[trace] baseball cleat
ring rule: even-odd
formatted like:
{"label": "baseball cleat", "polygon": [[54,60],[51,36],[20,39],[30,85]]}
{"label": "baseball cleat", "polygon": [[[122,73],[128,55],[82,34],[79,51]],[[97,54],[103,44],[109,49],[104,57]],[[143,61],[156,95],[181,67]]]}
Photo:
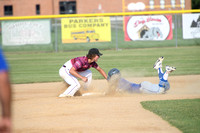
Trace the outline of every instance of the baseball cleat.
{"label": "baseball cleat", "polygon": [[70,95],[60,94],[58,97],[62,98],[65,97],[74,97]]}
{"label": "baseball cleat", "polygon": [[167,65],[166,67],[166,71],[171,72],[177,70],[175,69],[177,68],[173,67]]}
{"label": "baseball cleat", "polygon": [[159,57],[155,63],[153,67],[154,69],[158,69],[162,67],[162,62],[164,59],[163,55],[162,57]]}

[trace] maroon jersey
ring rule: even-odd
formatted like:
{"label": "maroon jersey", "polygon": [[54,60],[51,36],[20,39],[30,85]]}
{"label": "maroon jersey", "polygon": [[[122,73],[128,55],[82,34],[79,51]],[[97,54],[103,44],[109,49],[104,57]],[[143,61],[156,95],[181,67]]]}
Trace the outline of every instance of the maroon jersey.
{"label": "maroon jersey", "polygon": [[97,68],[98,66],[99,65],[95,62],[93,62],[89,64],[88,62],[88,58],[85,56],[81,57],[77,57],[73,59],[71,59],[72,66],[77,70],[75,71],[81,72],[86,70],[92,67]]}

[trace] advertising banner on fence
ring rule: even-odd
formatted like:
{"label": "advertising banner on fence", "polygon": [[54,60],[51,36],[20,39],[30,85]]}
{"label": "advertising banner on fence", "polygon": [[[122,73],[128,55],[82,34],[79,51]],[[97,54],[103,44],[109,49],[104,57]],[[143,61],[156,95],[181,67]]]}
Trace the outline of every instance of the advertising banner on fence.
{"label": "advertising banner on fence", "polygon": [[138,40],[169,40],[173,38],[172,23],[172,16],[170,15],[157,15],[153,16],[139,16],[125,17],[125,41]]}
{"label": "advertising banner on fence", "polygon": [[100,42],[111,41],[111,33],[110,18],[108,17],[89,17],[85,18],[64,18],[61,20],[62,26],[62,43],[72,43],[89,42]]}
{"label": "advertising banner on fence", "polygon": [[183,38],[186,39],[200,38],[200,13],[196,14],[183,14],[182,17],[182,22],[183,26],[182,24],[183,28],[182,26],[183,32]]}
{"label": "advertising banner on fence", "polygon": [[50,32],[51,34],[50,27],[50,20],[18,20],[16,21],[3,21],[2,24],[2,45],[16,45],[35,44],[49,44],[51,41],[51,37]]}

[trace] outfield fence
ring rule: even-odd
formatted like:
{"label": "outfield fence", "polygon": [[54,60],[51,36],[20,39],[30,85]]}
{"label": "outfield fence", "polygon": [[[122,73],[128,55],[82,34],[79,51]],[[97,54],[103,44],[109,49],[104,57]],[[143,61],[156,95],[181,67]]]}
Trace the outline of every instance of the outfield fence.
{"label": "outfield fence", "polygon": [[[0,30],[0,40],[3,50],[9,52],[15,52],[17,51],[22,52],[26,51],[41,52],[52,52],[69,51],[88,50],[89,48],[96,47],[100,49],[114,49],[118,50],[123,49],[139,48],[162,47],[170,47],[189,46],[193,46],[200,45],[200,38],[196,37],[189,39],[183,39],[183,27],[182,14],[186,13],[189,14],[199,14],[200,10],[179,10],[177,11],[162,11],[140,12],[118,13],[111,13],[89,14],[81,14],[59,15],[35,16],[10,17],[1,17],[0,20],[1,25]],[[88,18],[90,17],[109,17],[110,21],[111,37],[111,41],[98,41],[98,40],[91,42],[91,41],[71,43],[63,43],[62,26],[62,19],[67,18],[72,18],[70,19],[79,18]],[[134,39],[130,38],[130,41],[127,41],[125,31],[126,33],[125,23],[129,22],[125,22],[126,18],[136,17],[157,16],[161,15],[166,15],[164,16],[170,15],[172,19],[172,31],[171,35],[172,35],[171,39],[167,40],[159,40],[154,39],[150,40],[149,38],[141,40]],[[46,44],[40,44],[38,43],[30,44],[26,42],[26,45],[4,45],[3,42],[6,38],[13,37],[13,35],[18,35],[17,33],[13,34],[12,32],[8,33],[11,35],[6,35],[5,29],[3,33],[3,26],[11,22],[11,23],[22,21],[28,22],[25,20],[33,21],[48,20],[50,23],[50,35]],[[193,20],[199,25],[195,28],[199,29],[200,27],[200,14],[199,18]],[[37,35],[37,29],[32,34],[31,27],[29,32],[32,35]],[[143,31],[148,31],[148,26],[144,25]],[[23,27],[23,22],[21,28],[28,28],[25,26]],[[200,34],[200,30],[195,30],[199,33],[195,34]],[[26,35],[28,32],[24,33],[24,39]],[[21,31],[18,28],[15,32]],[[161,32],[157,32],[157,34],[161,35]],[[11,29],[14,27],[9,27],[8,30]],[[49,32],[45,32],[41,34],[44,34]],[[107,32],[105,29],[105,35]],[[41,22],[44,23],[46,22]],[[167,27],[162,27],[165,28]],[[141,36],[141,31],[140,34]]]}

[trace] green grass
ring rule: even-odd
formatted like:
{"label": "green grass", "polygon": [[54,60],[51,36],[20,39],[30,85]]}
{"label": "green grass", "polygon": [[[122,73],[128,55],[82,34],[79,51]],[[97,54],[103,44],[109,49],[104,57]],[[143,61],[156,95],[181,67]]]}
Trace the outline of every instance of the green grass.
{"label": "green grass", "polygon": [[[158,48],[132,49],[125,49],[117,51],[115,50],[100,50],[104,55],[100,58],[98,62],[99,66],[103,68],[106,73],[113,68],[117,68],[121,71],[123,76],[123,72],[129,73],[129,76],[135,76],[133,77],[142,76],[157,76],[157,72],[152,68],[155,61],[160,55],[165,57],[164,63],[163,61],[163,66],[167,65],[171,65],[177,67],[177,70],[170,75],[183,75],[200,74],[200,46],[195,46],[193,47],[182,47],[174,48],[176,47]],[[11,78],[13,83],[23,83],[44,82],[61,81],[58,72],[60,67],[67,61],[72,58],[86,55],[87,51],[81,51],[61,52],[55,53],[49,52],[45,53],[23,52],[21,53],[17,52],[6,52],[6,56],[10,65],[11,71]],[[93,76],[94,79],[101,79],[102,77],[96,70],[92,68]]]}
{"label": "green grass", "polygon": [[199,133],[200,131],[200,99],[187,99],[185,100],[175,100],[157,101],[149,101],[141,102],[142,106],[146,109],[158,115],[163,119],[167,121],[172,125],[176,127],[182,131],[184,133]]}

